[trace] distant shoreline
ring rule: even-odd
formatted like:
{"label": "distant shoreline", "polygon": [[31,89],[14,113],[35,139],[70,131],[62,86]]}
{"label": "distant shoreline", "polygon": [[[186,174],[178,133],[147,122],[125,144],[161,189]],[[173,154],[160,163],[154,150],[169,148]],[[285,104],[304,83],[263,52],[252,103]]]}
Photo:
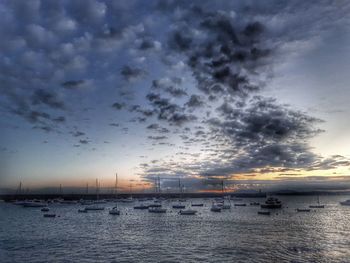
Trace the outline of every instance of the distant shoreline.
{"label": "distant shoreline", "polygon": [[[275,192],[243,193],[227,192],[223,194],[221,193],[206,192],[204,193],[182,193],[182,198],[200,198],[219,197],[225,195],[229,195],[233,197],[240,198],[264,198],[268,195],[300,196],[330,195],[350,195],[350,191],[307,191],[303,192],[293,191],[275,191]],[[34,194],[0,194],[0,199],[3,199],[5,201],[17,200],[32,199],[48,199],[63,198],[67,200],[79,200],[81,199],[92,200],[96,199],[96,194],[54,194]],[[175,198],[179,198],[179,193],[134,193],[131,195],[135,198],[154,197]],[[112,199],[116,197],[115,194],[99,194],[99,199]],[[120,193],[117,197],[118,199],[123,198],[130,197],[130,193]]]}

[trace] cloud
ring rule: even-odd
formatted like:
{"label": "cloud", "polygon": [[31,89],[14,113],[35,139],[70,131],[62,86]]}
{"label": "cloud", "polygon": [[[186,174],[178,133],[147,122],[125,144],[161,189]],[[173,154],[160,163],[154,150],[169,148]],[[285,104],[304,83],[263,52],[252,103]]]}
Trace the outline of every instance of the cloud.
{"label": "cloud", "polygon": [[50,91],[42,89],[38,89],[34,91],[32,98],[32,104],[35,105],[40,104],[44,104],[54,109],[64,109],[64,107],[65,107],[63,102],[59,100],[58,96],[52,91]]}
{"label": "cloud", "polygon": [[66,81],[62,83],[62,86],[68,89],[78,89],[82,87],[85,83],[85,81],[83,80],[69,80],[71,81]]}
{"label": "cloud", "polygon": [[146,73],[147,72],[139,68],[134,68],[128,65],[126,65],[121,69],[120,73],[125,80],[128,81],[133,81],[142,78]]}
{"label": "cloud", "polygon": [[120,110],[124,108],[125,106],[125,104],[116,102],[116,103],[113,104],[112,107],[117,110]]}
{"label": "cloud", "polygon": [[186,104],[187,107],[192,108],[196,108],[204,106],[204,102],[201,98],[200,96],[196,95],[191,95],[191,96],[187,103]]}

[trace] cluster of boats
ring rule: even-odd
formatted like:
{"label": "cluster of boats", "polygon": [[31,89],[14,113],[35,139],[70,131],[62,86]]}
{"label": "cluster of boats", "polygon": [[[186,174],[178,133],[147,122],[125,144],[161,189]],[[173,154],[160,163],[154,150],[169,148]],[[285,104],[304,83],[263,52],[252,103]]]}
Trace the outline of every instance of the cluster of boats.
{"label": "cluster of boats", "polygon": [[[52,213],[48,213],[51,209],[47,206],[51,203],[55,203],[67,205],[79,204],[86,206],[83,208],[78,210],[79,213],[86,213],[89,211],[98,211],[105,210],[104,204],[111,202],[132,203],[137,200],[130,197],[129,198],[108,200],[71,200],[57,199],[45,201],[41,200],[34,200],[14,201],[13,204],[28,208],[26,207],[41,208],[41,212],[45,212],[44,217],[55,217],[56,215]],[[162,202],[166,198],[143,198],[138,200],[137,204],[132,207],[136,210],[148,210],[149,213],[167,213],[167,208],[162,207]],[[264,203],[255,202],[251,202],[249,206],[260,206],[261,210],[257,212],[260,215],[270,215],[272,209],[281,209],[283,206],[281,201],[277,198],[271,196],[266,199]],[[179,210],[178,214],[183,215],[195,215],[199,212],[191,207],[203,207],[205,203],[197,202],[193,202],[189,204],[186,204],[186,199],[180,199],[171,205],[172,209]],[[215,212],[221,212],[222,210],[231,209],[231,199],[223,197],[214,199],[210,208],[210,211]],[[318,203],[310,205],[306,208],[297,208],[296,212],[310,212],[312,208],[324,208],[325,204],[320,204],[318,197]],[[114,215],[119,215],[122,213],[116,204],[112,209],[109,210],[109,214]],[[349,200],[341,201],[339,205],[350,206],[350,198]],[[247,203],[234,203],[234,207],[247,206]],[[233,201],[239,201],[242,199],[236,199]]]}

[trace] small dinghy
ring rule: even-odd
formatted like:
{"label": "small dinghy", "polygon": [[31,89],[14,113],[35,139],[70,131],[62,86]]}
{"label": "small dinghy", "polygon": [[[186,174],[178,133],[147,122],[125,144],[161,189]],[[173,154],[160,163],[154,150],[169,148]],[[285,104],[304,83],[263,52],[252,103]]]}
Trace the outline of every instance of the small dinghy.
{"label": "small dinghy", "polygon": [[233,205],[235,206],[239,206],[242,207],[247,205],[244,203],[237,203]]}
{"label": "small dinghy", "polygon": [[178,209],[185,209],[186,206],[181,204],[175,204],[171,206],[173,207],[171,208]]}
{"label": "small dinghy", "polygon": [[250,205],[253,206],[259,206],[261,204],[258,202],[251,202]]}
{"label": "small dinghy", "polygon": [[304,208],[297,208],[296,211],[299,212],[310,212],[311,210],[312,209]]}
{"label": "small dinghy", "polygon": [[340,202],[341,205],[346,206],[350,206],[350,198],[349,200],[343,201]]}
{"label": "small dinghy", "polygon": [[40,210],[43,212],[48,212],[50,210],[49,207],[45,207]]}
{"label": "small dinghy", "polygon": [[213,204],[210,210],[213,212],[221,212],[221,210],[222,208],[216,204]]}
{"label": "small dinghy", "polygon": [[202,203],[192,203],[191,206],[196,207],[202,207],[205,205]]}
{"label": "small dinghy", "polygon": [[258,211],[258,214],[261,215],[270,215],[270,211]]}
{"label": "small dinghy", "polygon": [[196,215],[197,211],[195,210],[187,209],[189,210],[180,210],[179,214],[182,215]]}
{"label": "small dinghy", "polygon": [[147,210],[151,213],[166,213],[167,210],[165,208],[155,207],[151,207]]}
{"label": "small dinghy", "polygon": [[120,211],[117,207],[113,207],[112,210],[109,211],[109,214],[114,215],[120,215]]}
{"label": "small dinghy", "polygon": [[52,218],[56,217],[56,214],[44,214],[43,216],[48,218]]}
{"label": "small dinghy", "polygon": [[98,211],[106,209],[105,208],[101,206],[91,205],[93,206],[88,206],[84,209],[86,210],[91,211]]}
{"label": "small dinghy", "polygon": [[85,208],[83,209],[79,209],[78,212],[81,213],[87,213],[89,211],[85,209]]}
{"label": "small dinghy", "polygon": [[150,206],[146,205],[141,204],[141,205],[134,206],[134,209],[143,210],[150,208],[148,207]]}

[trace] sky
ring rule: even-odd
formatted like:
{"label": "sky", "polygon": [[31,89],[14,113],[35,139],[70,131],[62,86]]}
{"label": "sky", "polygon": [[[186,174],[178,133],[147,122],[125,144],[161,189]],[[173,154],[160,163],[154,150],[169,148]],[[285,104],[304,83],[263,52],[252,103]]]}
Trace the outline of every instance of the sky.
{"label": "sky", "polygon": [[112,187],[117,173],[120,187],[126,191],[131,183],[136,190],[145,189],[151,191],[155,177],[161,178],[162,188],[168,191],[177,191],[178,179],[182,180],[185,191],[208,191],[217,189],[223,179],[228,190],[275,189],[343,190],[350,188],[350,119],[349,89],[350,49],[350,3],[346,1],[166,1],[123,1],[74,0],[70,1],[5,1],[0,1],[0,188],[16,188],[20,182],[31,188],[57,187],[61,184],[65,187],[82,187],[98,178],[103,187]]}

